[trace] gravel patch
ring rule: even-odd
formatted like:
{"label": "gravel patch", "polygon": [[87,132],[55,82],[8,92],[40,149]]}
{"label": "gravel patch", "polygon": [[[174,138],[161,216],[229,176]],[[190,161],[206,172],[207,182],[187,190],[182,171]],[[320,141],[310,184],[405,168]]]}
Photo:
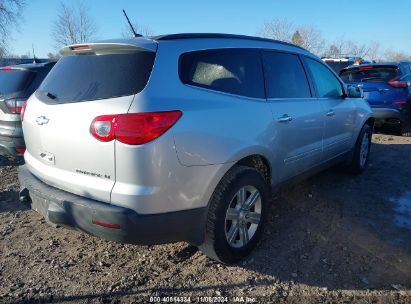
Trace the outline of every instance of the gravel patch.
{"label": "gravel patch", "polygon": [[389,135],[375,134],[373,138],[371,162],[367,171],[361,176],[349,175],[339,168],[333,168],[300,183],[282,190],[273,201],[269,216],[269,222],[262,241],[256,251],[246,260],[235,266],[224,266],[209,260],[194,247],[184,243],[155,246],[136,246],[113,243],[73,230],[49,227],[39,214],[26,208],[18,202],[18,190],[17,167],[21,162],[0,158],[0,303],[120,303],[179,302],[189,299],[193,302],[208,303],[212,301],[230,302],[245,300],[268,303],[411,303],[411,230],[398,221],[398,217],[410,216],[410,212],[404,212],[401,203],[410,191],[411,177],[411,139]]}

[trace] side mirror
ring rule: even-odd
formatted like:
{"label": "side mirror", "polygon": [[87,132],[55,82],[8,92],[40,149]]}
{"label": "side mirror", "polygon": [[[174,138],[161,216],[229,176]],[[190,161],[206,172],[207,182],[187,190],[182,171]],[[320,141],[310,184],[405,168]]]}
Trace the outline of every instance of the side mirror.
{"label": "side mirror", "polygon": [[347,98],[363,98],[364,96],[364,94],[362,88],[357,86],[348,86],[347,89]]}

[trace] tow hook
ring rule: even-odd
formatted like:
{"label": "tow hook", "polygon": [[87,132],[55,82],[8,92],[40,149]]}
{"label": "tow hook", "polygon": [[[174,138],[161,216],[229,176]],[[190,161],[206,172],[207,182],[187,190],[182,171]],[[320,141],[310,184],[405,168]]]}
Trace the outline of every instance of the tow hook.
{"label": "tow hook", "polygon": [[29,192],[27,188],[22,188],[19,193],[19,201],[24,204],[29,204],[29,200],[30,200],[29,196]]}

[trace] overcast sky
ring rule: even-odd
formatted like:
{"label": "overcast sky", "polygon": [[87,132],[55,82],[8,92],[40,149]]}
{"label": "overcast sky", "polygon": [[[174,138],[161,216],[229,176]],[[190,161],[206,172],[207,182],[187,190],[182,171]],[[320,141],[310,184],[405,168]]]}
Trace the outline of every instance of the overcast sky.
{"label": "overcast sky", "polygon": [[[411,0],[386,1],[382,0],[266,0],[208,0],[204,1],[152,0],[118,0],[114,1],[92,0],[84,0],[85,5],[89,8],[90,15],[94,19],[98,29],[97,39],[103,39],[120,37],[125,27],[125,21],[121,10],[125,8],[131,20],[150,27],[154,34],[193,32],[215,32],[254,35],[264,22],[276,18],[285,18],[297,25],[313,25],[321,31],[325,39],[332,41],[342,37],[361,43],[376,41],[380,43],[383,50],[390,49],[411,53]],[[55,52],[51,29],[60,5],[60,1],[54,0],[29,0],[24,10],[19,30],[12,35],[13,39],[8,47],[13,54],[21,55],[30,52],[33,43],[37,57],[45,57],[48,52]],[[67,1],[63,2],[75,5],[76,1]]]}

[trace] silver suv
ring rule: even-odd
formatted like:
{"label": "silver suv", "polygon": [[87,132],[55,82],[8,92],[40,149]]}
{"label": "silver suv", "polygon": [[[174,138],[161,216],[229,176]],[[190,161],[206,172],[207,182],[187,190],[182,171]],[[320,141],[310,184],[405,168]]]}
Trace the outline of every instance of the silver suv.
{"label": "silver suv", "polygon": [[23,128],[26,142],[25,165],[18,168],[21,187],[20,199],[42,214],[50,224],[73,227],[104,239],[135,244],[154,244],[179,241],[186,241],[199,247],[207,256],[225,263],[233,263],[249,254],[261,236],[272,191],[287,182],[339,162],[344,162],[356,173],[362,172],[367,164],[374,119],[367,103],[361,99],[361,90],[346,86],[321,60],[304,49],[277,41],[243,36],[216,34],[177,34],[156,37],[105,41],[87,44],[67,46],[61,50],[62,57],[26,105],[23,112]]}

